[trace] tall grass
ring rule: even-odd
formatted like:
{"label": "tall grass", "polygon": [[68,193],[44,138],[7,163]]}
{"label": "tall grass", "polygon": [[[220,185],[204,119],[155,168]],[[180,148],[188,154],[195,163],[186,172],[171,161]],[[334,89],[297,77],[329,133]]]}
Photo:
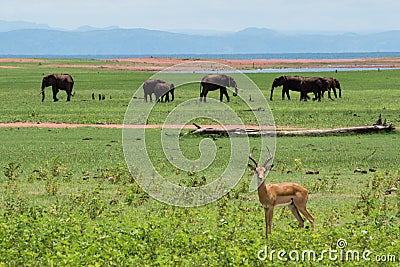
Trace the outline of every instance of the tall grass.
{"label": "tall grass", "polygon": [[[344,238],[352,250],[372,250],[375,255],[397,255],[399,247],[398,218],[399,197],[384,195],[387,188],[399,186],[400,176],[398,165],[399,134],[352,135],[342,136],[278,138],[273,170],[266,176],[269,182],[293,181],[304,185],[310,192],[309,209],[317,221],[314,233],[308,229],[298,230],[296,221],[287,209],[276,209],[274,221],[273,233],[268,243],[264,239],[264,218],[262,209],[254,192],[248,192],[248,184],[253,174],[248,170],[239,185],[226,196],[213,204],[198,208],[180,208],[168,206],[151,199],[137,185],[127,172],[122,153],[121,142],[121,130],[115,129],[81,128],[69,129],[12,128],[1,130],[0,164],[5,167],[0,175],[1,202],[0,207],[0,263],[8,265],[34,264],[41,265],[162,265],[171,264],[195,266],[202,265],[295,265],[299,262],[260,261],[258,252],[266,247],[271,250],[314,250],[318,253],[327,248],[336,249],[337,239]],[[199,173],[179,172],[167,161],[159,144],[160,130],[150,129],[145,134],[151,159],[157,170],[166,178],[193,186],[194,179],[203,177],[207,179],[220,175],[221,169],[213,167]],[[180,142],[189,158],[196,157],[198,143],[203,138],[183,135]],[[228,159],[230,151],[221,148],[216,160],[222,166]],[[229,147],[229,139],[217,137],[214,141],[219,148]],[[326,265],[342,265],[343,261],[324,258],[320,263]],[[254,153],[257,157],[260,150],[258,139],[250,138],[251,145],[256,147]],[[22,171],[10,178],[8,170],[17,165]],[[307,169],[318,170],[319,175],[305,175]],[[354,173],[355,168],[367,169],[367,174]],[[377,172],[368,171],[373,167]]]}
{"label": "tall grass", "polygon": [[[389,264],[400,260],[400,236],[399,231],[400,198],[397,192],[386,194],[387,189],[400,186],[399,149],[400,132],[364,135],[335,135],[320,137],[278,137],[274,167],[267,177],[268,182],[292,181],[304,185],[310,193],[308,208],[316,221],[315,232],[307,228],[299,230],[295,219],[287,209],[277,208],[274,217],[273,232],[268,242],[264,238],[264,215],[256,193],[247,191],[253,175],[248,169],[238,186],[217,202],[198,208],[182,208],[169,206],[152,199],[140,188],[128,172],[123,156],[121,129],[82,128],[66,129],[4,128],[0,129],[0,241],[0,266],[175,266],[296,266],[301,265],[348,266],[373,264],[384,257]],[[20,69],[3,69],[0,78],[1,121],[45,121],[87,123],[121,123],[132,93],[151,73],[81,68],[55,67],[54,64],[89,64],[98,65],[98,61],[76,60],[52,60],[46,63],[11,63]],[[292,93],[293,101],[281,100],[276,89],[274,100],[269,102],[278,125],[319,128],[371,124],[379,114],[396,124],[400,116],[398,102],[400,96],[397,82],[398,70],[375,72],[351,72],[302,74],[311,76],[320,75],[337,77],[342,82],[343,98],[332,101],[325,99],[320,102],[298,102],[296,93]],[[187,186],[194,186],[211,181],[220,175],[226,165],[231,152],[229,139],[213,135],[218,152],[213,164],[203,171],[182,171],[173,166],[166,158],[160,143],[160,129],[148,129],[146,133],[147,151],[156,170],[169,180]],[[60,91],[60,102],[51,102],[49,87],[45,103],[40,102],[40,83],[43,75],[52,72],[70,72],[76,80],[76,95],[68,104]],[[157,103],[149,122],[161,122],[169,109],[189,98],[198,96],[198,85],[188,85],[187,90],[176,91],[177,97],[173,104]],[[326,250],[339,250],[337,242],[342,238],[348,243],[343,251],[371,251],[371,261],[340,258],[321,257]],[[276,256],[273,260],[260,258],[264,253],[274,251],[315,251],[318,259],[281,261]],[[182,135],[179,140],[182,151],[188,159],[196,159],[200,154],[198,147],[202,137]],[[250,74],[250,78],[257,84],[268,99],[273,78],[280,74]],[[240,100],[233,98],[230,104],[249,124],[251,118]],[[250,138],[251,147],[255,147],[254,155],[258,156],[261,148],[258,138]],[[106,100],[91,100],[92,92],[106,95]],[[319,171],[315,176],[306,174],[307,170]],[[210,93],[210,97],[218,98],[218,93]]]}

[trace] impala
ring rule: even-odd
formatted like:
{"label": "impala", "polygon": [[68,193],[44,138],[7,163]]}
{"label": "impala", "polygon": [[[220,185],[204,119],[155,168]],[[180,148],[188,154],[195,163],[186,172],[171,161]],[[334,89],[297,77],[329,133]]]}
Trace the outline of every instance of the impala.
{"label": "impala", "polygon": [[288,206],[291,211],[299,223],[299,228],[304,227],[304,221],[299,211],[309,220],[314,229],[314,219],[306,209],[306,205],[308,198],[308,190],[297,184],[288,182],[276,184],[266,184],[265,177],[267,172],[271,169],[273,165],[267,166],[268,162],[274,158],[270,152],[270,155],[261,167],[250,153],[249,158],[255,165],[248,164],[249,168],[257,174],[258,180],[258,194],[260,203],[263,205],[265,213],[266,231],[266,239],[268,239],[268,233],[271,234],[272,226],[272,222],[274,207],[279,206]]}

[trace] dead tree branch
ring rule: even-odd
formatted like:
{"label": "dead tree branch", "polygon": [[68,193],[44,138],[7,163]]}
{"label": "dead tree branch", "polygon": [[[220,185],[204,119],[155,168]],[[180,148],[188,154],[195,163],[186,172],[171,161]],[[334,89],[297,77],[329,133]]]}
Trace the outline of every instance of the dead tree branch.
{"label": "dead tree branch", "polygon": [[395,128],[392,124],[388,125],[359,126],[355,127],[348,127],[331,129],[315,130],[305,130],[283,131],[260,130],[254,129],[243,129],[237,128],[233,129],[211,128],[202,128],[200,125],[194,124],[198,128],[190,133],[192,134],[199,135],[210,135],[214,134],[223,135],[234,135],[239,136],[243,135],[254,136],[262,135],[291,136],[317,136],[333,134],[346,134],[350,133],[363,134],[369,133],[388,132],[394,130]]}

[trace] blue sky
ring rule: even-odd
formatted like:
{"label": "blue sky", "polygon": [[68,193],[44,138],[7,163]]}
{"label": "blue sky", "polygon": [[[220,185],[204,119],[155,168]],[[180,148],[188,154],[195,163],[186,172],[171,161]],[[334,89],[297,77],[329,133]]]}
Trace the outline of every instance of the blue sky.
{"label": "blue sky", "polygon": [[360,33],[393,30],[400,30],[400,21],[399,17],[400,1],[392,0],[277,0],[219,0],[172,0],[168,1],[156,0],[63,0],[1,0],[0,20],[15,21],[27,21],[46,24],[52,27],[71,29],[84,25],[99,27],[118,26],[124,28],[142,28],[164,30],[185,30],[189,29],[198,30],[236,31],[249,27],[258,27],[290,32],[333,32],[356,32]]}

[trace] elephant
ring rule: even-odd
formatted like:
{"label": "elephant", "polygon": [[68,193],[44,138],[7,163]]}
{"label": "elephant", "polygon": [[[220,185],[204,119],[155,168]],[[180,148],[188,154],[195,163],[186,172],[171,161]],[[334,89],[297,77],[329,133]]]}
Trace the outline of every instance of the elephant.
{"label": "elephant", "polygon": [[[339,89],[339,98],[341,98],[341,89],[339,80],[336,79],[332,77],[328,78],[324,78],[327,83],[328,91],[329,98],[331,99],[330,95],[330,91],[332,90],[334,94],[335,98],[337,98],[337,94],[336,89]],[[322,94],[322,98],[324,93],[324,91]]]}
{"label": "elephant", "polygon": [[[316,100],[321,101],[322,94],[324,91],[328,91],[328,85],[327,81],[323,78],[319,77],[312,77],[310,78],[303,78],[300,85],[301,89],[301,96],[300,100],[308,101],[307,100],[307,94],[312,92],[313,93],[314,93],[315,98],[312,100]],[[329,96],[330,98],[330,94],[329,92]]]}
{"label": "elephant", "polygon": [[285,97],[285,93],[287,97],[290,100],[289,90],[300,92],[301,92],[301,88],[300,84],[304,78],[300,76],[281,76],[279,77],[274,79],[271,89],[270,99],[272,102],[274,88],[279,86],[283,86],[282,91],[282,101]]}
{"label": "elephant", "polygon": [[336,99],[337,97],[336,89],[340,90],[339,91],[339,98],[341,98],[342,89],[341,88],[340,81],[335,78],[329,78],[327,79],[332,79],[331,89],[333,90],[335,97]]}
{"label": "elephant", "polygon": [[[145,102],[146,101],[147,103],[147,96],[149,96],[150,100],[151,103],[152,101],[152,94],[154,93],[156,96],[157,102],[161,96],[161,101],[163,101],[165,95],[166,101],[169,102],[169,95],[165,93],[166,92],[171,94],[172,99],[171,101],[175,100],[174,99],[174,88],[170,88],[170,86],[166,81],[158,79],[148,79],[148,81],[147,79],[143,85],[144,95]],[[158,98],[155,89],[158,84],[168,84],[169,90],[161,89],[165,86],[161,86],[158,90]],[[164,92],[162,91],[165,90]]]}
{"label": "elephant", "polygon": [[74,83],[72,76],[68,74],[51,74],[46,76],[45,76],[42,81],[42,88],[41,86],[42,102],[43,102],[45,98],[45,94],[44,89],[49,86],[52,86],[53,96],[53,98],[54,102],[58,101],[57,97],[57,93],[61,90],[65,90],[67,94],[67,101],[70,101],[70,99],[72,95],[72,91]]}
{"label": "elephant", "polygon": [[169,102],[170,101],[169,96],[170,93],[171,95],[171,101],[174,101],[174,88],[175,90],[174,84],[169,84],[165,82],[163,83],[157,83],[154,89],[154,91],[156,98],[156,102],[160,102],[158,101],[164,102],[164,96],[165,98],[165,102]]}
{"label": "elephant", "polygon": [[160,83],[165,83],[165,81],[157,79],[149,79],[145,81],[143,85],[144,94],[144,98],[147,103],[147,96],[149,96],[150,100],[151,103],[152,101],[152,94],[154,93],[154,89],[157,84]]}
{"label": "elephant", "polygon": [[228,103],[230,100],[226,87],[231,87],[235,88],[235,93],[234,91],[233,96],[237,96],[238,92],[238,89],[236,81],[231,77],[227,75],[223,74],[210,74],[203,77],[200,84],[200,101],[201,103],[204,99],[204,102],[206,102],[206,97],[208,92],[220,89],[220,100],[222,103],[223,99],[223,95],[225,95]]}

